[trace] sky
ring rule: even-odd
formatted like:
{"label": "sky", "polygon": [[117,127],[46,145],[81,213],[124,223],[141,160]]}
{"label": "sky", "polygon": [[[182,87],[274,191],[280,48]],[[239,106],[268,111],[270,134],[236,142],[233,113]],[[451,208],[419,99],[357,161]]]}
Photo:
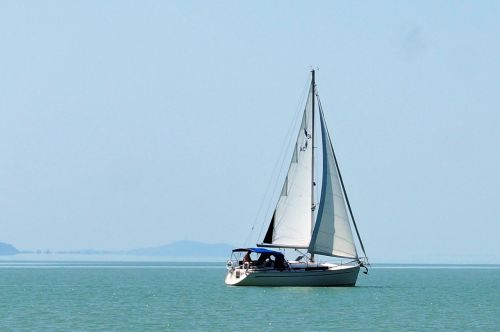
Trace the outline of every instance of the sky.
{"label": "sky", "polygon": [[113,250],[155,246],[181,240],[247,245],[259,241],[259,229],[267,227],[269,210],[275,202],[274,187],[281,188],[282,174],[278,171],[290,143],[288,139],[312,68],[317,68],[318,89],[356,220],[371,262],[448,263],[500,263],[500,92],[500,1],[383,1],[361,2],[319,1],[314,3],[294,1],[0,1],[0,240],[22,249],[68,250],[86,248]]}

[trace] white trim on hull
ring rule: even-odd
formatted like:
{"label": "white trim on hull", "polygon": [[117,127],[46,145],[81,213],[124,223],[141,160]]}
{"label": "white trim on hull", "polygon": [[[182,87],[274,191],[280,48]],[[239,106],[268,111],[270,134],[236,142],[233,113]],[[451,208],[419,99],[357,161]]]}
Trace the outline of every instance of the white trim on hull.
{"label": "white trim on hull", "polygon": [[357,280],[360,265],[340,265],[324,270],[285,270],[279,271],[275,269],[261,269],[256,270],[240,268],[236,268],[228,271],[225,281],[226,285],[241,286],[354,286]]}

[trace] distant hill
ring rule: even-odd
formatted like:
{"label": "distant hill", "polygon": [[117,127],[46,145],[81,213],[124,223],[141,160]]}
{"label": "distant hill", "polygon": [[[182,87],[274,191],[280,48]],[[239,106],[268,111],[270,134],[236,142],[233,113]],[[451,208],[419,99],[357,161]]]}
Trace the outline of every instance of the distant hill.
{"label": "distant hill", "polygon": [[20,251],[10,244],[0,242],[0,255],[14,255],[22,253],[27,254],[57,254],[88,255],[124,255],[147,256],[152,256],[174,258],[222,258],[229,257],[233,246],[228,244],[210,244],[193,241],[180,241],[160,246],[127,250],[115,251],[88,249],[56,251],[45,250],[27,251]]}
{"label": "distant hill", "polygon": [[226,244],[210,244],[193,241],[180,241],[161,246],[145,248],[135,249],[124,252],[125,254],[144,256],[157,256],[180,257],[229,257],[233,246]]}
{"label": "distant hill", "polygon": [[19,250],[15,248],[15,247],[11,245],[6,243],[0,242],[0,255],[15,255],[19,253]]}

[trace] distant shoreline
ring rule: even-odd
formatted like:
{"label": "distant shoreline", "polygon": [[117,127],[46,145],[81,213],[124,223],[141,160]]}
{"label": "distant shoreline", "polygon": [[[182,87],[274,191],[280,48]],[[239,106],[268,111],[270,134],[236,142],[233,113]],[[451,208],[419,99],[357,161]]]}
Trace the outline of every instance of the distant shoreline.
{"label": "distant shoreline", "polygon": [[37,262],[226,262],[230,253],[225,257],[185,257],[163,256],[149,256],[141,255],[119,254],[63,254],[59,253],[49,254],[44,253],[40,254],[22,253],[21,254],[5,256],[0,256],[0,262],[30,262],[28,261]]}
{"label": "distant shoreline", "polygon": [[[117,263],[121,262],[130,263],[219,263],[223,264],[227,261],[229,254],[225,257],[190,257],[156,256],[133,255],[127,254],[112,254],[108,255],[104,254],[44,254],[33,254],[19,253],[21,254],[6,256],[0,256],[0,265],[11,262],[28,263],[62,263],[66,262],[71,263],[83,263],[87,262],[110,263]],[[446,268],[450,269],[457,268],[483,268],[500,269],[500,264],[447,263],[372,263],[371,267],[377,269],[396,269],[403,268],[426,269]]]}

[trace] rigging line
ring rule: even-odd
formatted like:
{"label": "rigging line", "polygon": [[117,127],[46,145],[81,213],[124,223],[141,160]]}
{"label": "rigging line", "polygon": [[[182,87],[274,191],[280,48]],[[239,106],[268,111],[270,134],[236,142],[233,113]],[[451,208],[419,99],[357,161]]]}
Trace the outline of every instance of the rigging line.
{"label": "rigging line", "polygon": [[[310,82],[306,81],[298,98],[294,119],[292,120],[292,124],[289,128],[282,143],[281,152],[278,154],[279,158],[274,167],[265,192],[264,198],[261,203],[259,210],[252,227],[252,232],[266,202],[268,203],[259,232],[257,240],[261,238],[262,232],[264,227],[267,223],[273,203],[275,199],[278,183],[281,178],[280,176],[286,161],[285,155],[289,147],[289,143],[296,127],[298,122],[301,120],[302,108],[305,99],[308,94],[306,94]],[[268,197],[273,183],[272,179],[275,179],[271,198]],[[278,175],[276,172],[278,169],[278,165],[279,167]],[[279,162],[281,159],[281,165]]]}
{"label": "rigging line", "polygon": [[[349,211],[358,239],[365,257],[367,256],[365,250],[363,243],[360,236],[359,232],[351,207],[347,194],[342,177],[338,164],[333,146],[328,129],[329,128],[326,128],[327,134],[332,150],[335,163],[339,177],[342,189]],[[324,115],[321,103],[319,96],[317,96],[319,109],[324,120]]]}

